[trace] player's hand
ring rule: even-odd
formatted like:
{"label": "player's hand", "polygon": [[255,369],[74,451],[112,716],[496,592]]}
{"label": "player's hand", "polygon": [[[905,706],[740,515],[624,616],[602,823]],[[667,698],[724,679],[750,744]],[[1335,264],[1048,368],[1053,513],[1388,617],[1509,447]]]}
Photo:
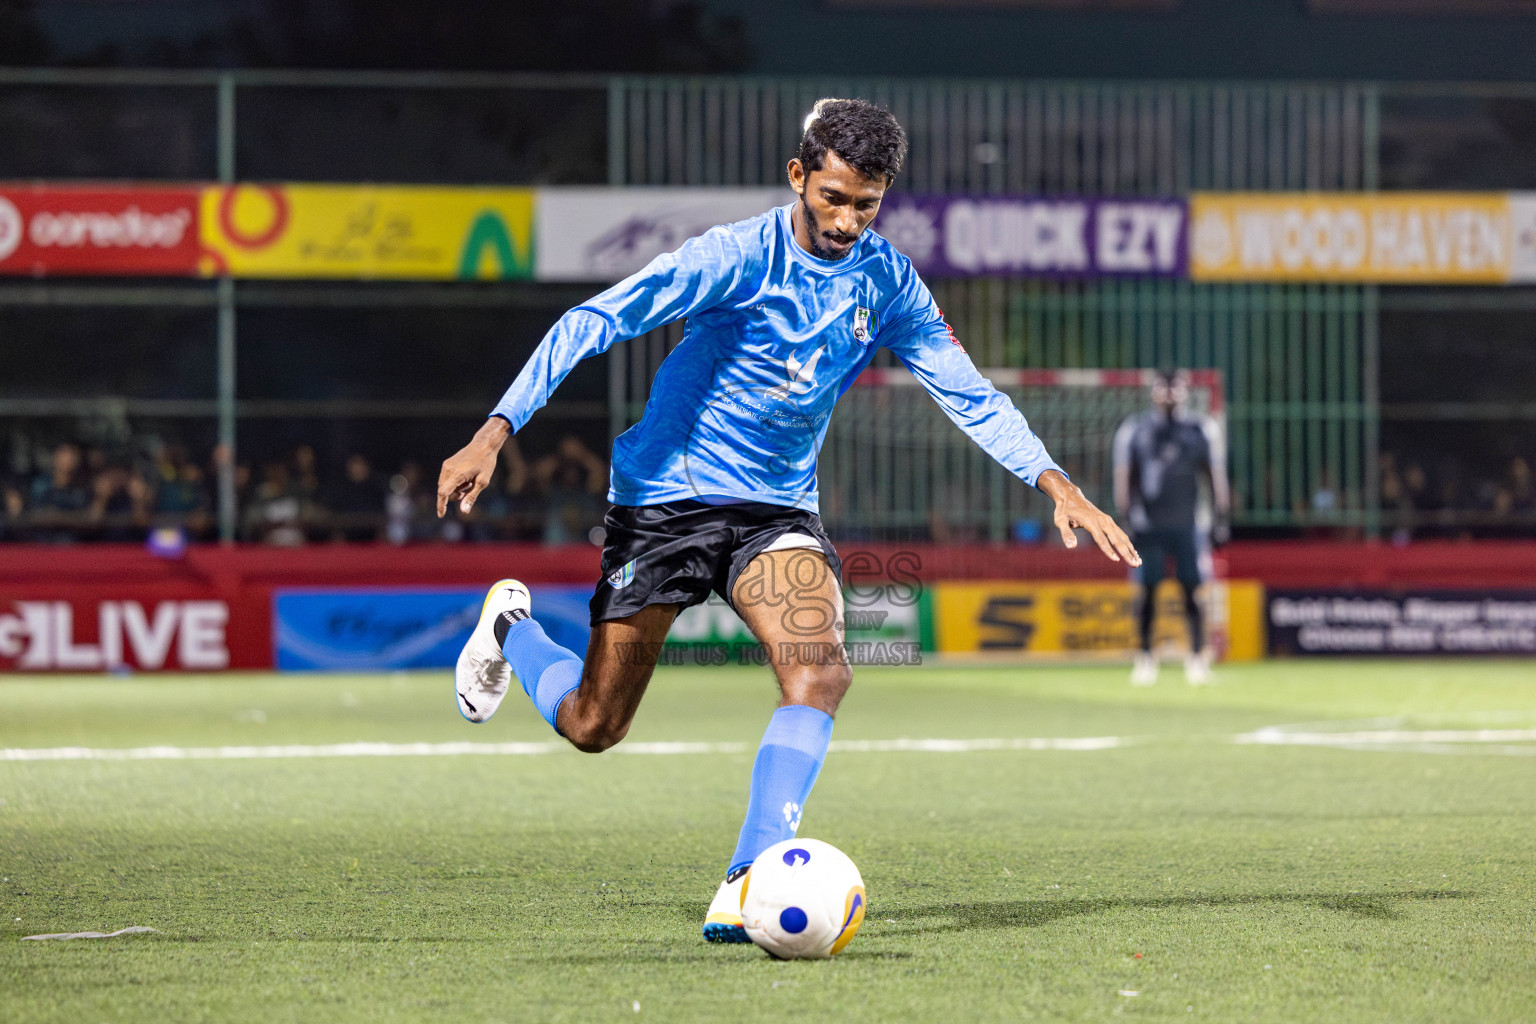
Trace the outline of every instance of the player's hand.
{"label": "player's hand", "polygon": [[1114,561],[1123,561],[1132,566],[1141,566],[1141,559],[1127,536],[1111,516],[1103,512],[1090,502],[1079,488],[1063,475],[1052,471],[1046,471],[1038,482],[1039,488],[1053,498],[1056,504],[1054,522],[1060,532],[1065,548],[1076,549],[1078,542],[1074,529],[1087,529],[1104,555]]}
{"label": "player's hand", "polygon": [[437,514],[440,519],[445,515],[449,504],[456,502],[461,513],[467,514],[471,511],[476,499],[489,483],[497,465],[498,452],[510,430],[509,422],[499,417],[490,417],[467,445],[444,462],[440,473],[437,491]]}

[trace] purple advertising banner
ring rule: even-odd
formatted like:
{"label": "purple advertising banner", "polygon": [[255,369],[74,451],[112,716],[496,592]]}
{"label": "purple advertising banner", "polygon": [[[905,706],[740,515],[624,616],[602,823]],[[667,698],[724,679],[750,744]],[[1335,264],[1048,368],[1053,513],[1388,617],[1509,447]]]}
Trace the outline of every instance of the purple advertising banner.
{"label": "purple advertising banner", "polygon": [[1187,265],[1187,203],[1177,199],[1105,199],[1024,197],[1020,196],[966,197],[895,195],[886,200],[873,227],[912,260],[920,275],[931,277],[1006,276],[1053,277],[1185,277]]}

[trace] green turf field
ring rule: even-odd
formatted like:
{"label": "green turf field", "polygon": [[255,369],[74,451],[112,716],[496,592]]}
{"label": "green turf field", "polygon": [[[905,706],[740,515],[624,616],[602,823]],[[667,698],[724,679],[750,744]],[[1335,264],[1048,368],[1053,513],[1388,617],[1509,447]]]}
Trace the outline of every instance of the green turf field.
{"label": "green turf field", "polygon": [[[1120,738],[1107,750],[833,751],[806,814],[802,833],[837,843],[861,865],[871,902],[864,929],[843,957],[827,962],[775,963],[753,947],[704,945],[698,929],[739,824],[753,748],[774,700],[765,669],[670,669],[658,674],[627,745],[674,741],[742,744],[738,753],[545,754],[190,760],[0,760],[0,1013],[5,1021],[368,1021],[1107,1020],[1116,1016],[1188,1021],[1532,1021],[1536,1003],[1536,666],[1521,662],[1284,663],[1226,668],[1218,688],[1190,690],[1173,671],[1153,690],[1132,690],[1122,669],[954,668],[859,670],[835,740]],[[483,727],[457,717],[446,676],[8,679],[0,683],[0,749],[544,741],[548,732],[521,700]],[[107,941],[19,942],[23,935],[137,926],[159,930]],[[1233,737],[1291,725],[1306,743],[1235,743]],[[1358,749],[1319,744],[1350,731]]]}

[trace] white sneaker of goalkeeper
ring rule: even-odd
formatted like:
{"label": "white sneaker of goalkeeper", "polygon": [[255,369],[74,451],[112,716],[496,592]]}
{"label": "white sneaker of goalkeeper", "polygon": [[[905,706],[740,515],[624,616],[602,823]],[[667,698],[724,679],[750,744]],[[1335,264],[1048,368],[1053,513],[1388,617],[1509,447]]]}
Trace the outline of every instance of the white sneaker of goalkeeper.
{"label": "white sneaker of goalkeeper", "polygon": [[1186,656],[1184,668],[1187,683],[1192,686],[1200,686],[1211,685],[1215,682],[1211,666],[1211,657],[1208,650]]}
{"label": "white sneaker of goalkeeper", "polygon": [[[1211,665],[1211,657],[1208,650],[1186,656],[1184,666],[1186,682],[1193,686],[1213,685],[1215,681]],[[1134,686],[1152,686],[1157,682],[1160,666],[1155,657],[1147,652],[1138,652],[1134,658],[1131,682]]]}
{"label": "white sneaker of goalkeeper", "polygon": [[1157,681],[1159,670],[1159,664],[1152,654],[1142,651],[1135,655],[1131,677],[1131,683],[1135,686],[1153,686]]}

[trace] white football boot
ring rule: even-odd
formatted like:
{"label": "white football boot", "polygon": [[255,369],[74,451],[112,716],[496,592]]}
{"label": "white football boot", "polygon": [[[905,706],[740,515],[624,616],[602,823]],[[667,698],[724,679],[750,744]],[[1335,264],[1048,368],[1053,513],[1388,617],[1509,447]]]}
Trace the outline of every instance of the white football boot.
{"label": "white football boot", "polygon": [[463,717],[473,723],[482,723],[492,716],[507,693],[512,676],[511,669],[496,638],[495,624],[505,613],[512,613],[515,620],[527,617],[530,611],[530,595],[526,586],[516,579],[503,579],[492,586],[486,596],[478,622],[458,657],[455,672],[456,693],[459,710]]}
{"label": "white football boot", "polygon": [[1211,667],[1211,659],[1208,650],[1196,653],[1190,653],[1185,660],[1185,675],[1187,683],[1192,686],[1200,686],[1213,685],[1215,681]]}
{"label": "white football boot", "polygon": [[723,881],[709,907],[703,929],[703,936],[706,941],[717,943],[745,943],[750,941],[745,931],[741,914],[741,906],[744,882],[749,869],[744,869]]}
{"label": "white football boot", "polygon": [[1145,651],[1137,652],[1134,658],[1133,669],[1130,682],[1133,686],[1146,687],[1156,684],[1159,672],[1159,663],[1153,655]]}

